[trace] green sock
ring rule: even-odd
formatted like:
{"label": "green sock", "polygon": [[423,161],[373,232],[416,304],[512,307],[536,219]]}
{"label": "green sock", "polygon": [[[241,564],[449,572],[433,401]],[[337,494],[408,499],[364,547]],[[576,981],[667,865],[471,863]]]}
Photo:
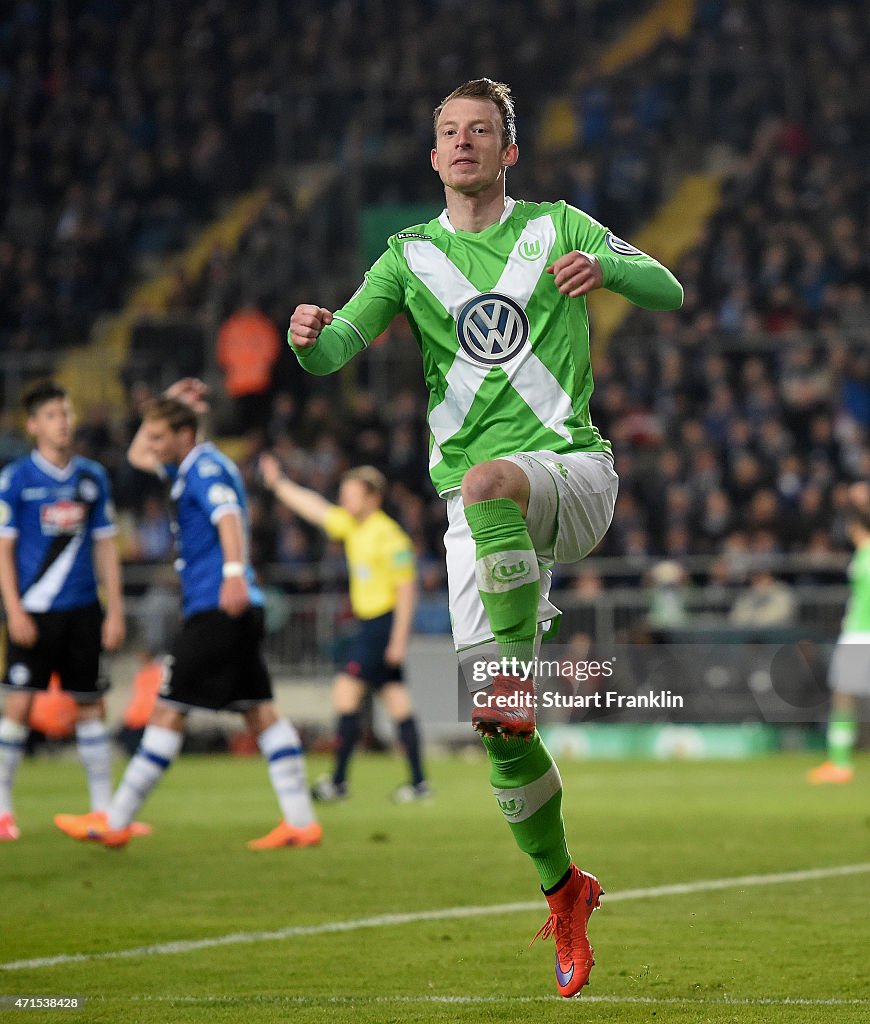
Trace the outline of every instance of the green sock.
{"label": "green sock", "polygon": [[839,709],[831,712],[828,724],[827,735],[827,746],[830,760],[838,767],[847,768],[852,766],[852,754],[857,740],[857,725],[854,711]]}
{"label": "green sock", "polygon": [[570,868],[571,858],[568,851],[562,814],[562,783],[557,767],[539,734],[535,732],[531,740],[484,736],[483,741],[490,760],[490,781],[500,809],[513,834],[518,847],[530,856],[539,874],[542,887],[547,890],[556,885]]}
{"label": "green sock", "polygon": [[498,498],[470,504],[465,507],[465,515],[476,544],[476,582],[502,658],[516,657],[527,661],[533,659],[540,591],[540,573],[536,555],[524,519],[516,502],[510,499]]}

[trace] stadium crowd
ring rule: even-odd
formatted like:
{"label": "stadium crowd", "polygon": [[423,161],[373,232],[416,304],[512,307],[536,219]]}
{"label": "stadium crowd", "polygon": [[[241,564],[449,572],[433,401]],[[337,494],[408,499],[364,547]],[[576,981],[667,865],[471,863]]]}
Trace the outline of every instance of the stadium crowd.
{"label": "stadium crowd", "polygon": [[[431,106],[432,87],[447,89],[463,68],[482,63],[537,96],[542,88],[536,69],[545,53],[566,69],[571,48],[589,48],[618,32],[622,20],[604,0],[548,0],[543,6],[482,0],[455,17],[459,6],[450,0],[408,0],[397,19],[391,5],[379,0],[334,0],[311,7],[258,0],[242,5],[214,0],[195,0],[182,6],[163,0],[145,0],[132,6],[117,0],[71,0],[61,6],[32,0],[5,6],[0,16],[0,182],[0,342],[16,351],[82,343],[99,313],[117,309],[130,282],[186,243],[236,193],[255,184],[278,157],[286,163],[341,160],[352,146],[356,127],[377,113],[378,131],[366,142],[376,162],[390,161],[390,138],[413,123],[417,144],[428,142],[419,125],[420,103]],[[423,54],[442,53],[437,69]],[[385,175],[375,172],[373,188]]]}
{"label": "stadium crowd", "polygon": [[[16,349],[81,340],[98,311],[116,306],[131,272],[173,249],[273,160],[340,160],[360,188],[359,202],[435,200],[437,190],[426,160],[433,81],[452,85],[468,69],[506,78],[522,100],[521,138],[533,152],[511,180],[511,192],[537,200],[563,196],[628,237],[684,171],[701,167],[724,175],[723,202],[677,272],[687,291],[682,311],[652,318],[636,310],[596,364],[592,418],[613,443],[622,484],[616,518],[599,554],[678,558],[690,554],[845,551],[846,484],[869,475],[870,367],[865,335],[870,309],[870,225],[867,208],[870,70],[860,2],[845,0],[823,9],[808,0],[706,0],[697,4],[695,29],[611,76],[596,75],[594,61],[570,60],[572,42],[585,35],[585,54],[616,33],[612,3],[514,3],[492,33],[494,0],[463,11],[481,30],[471,33],[454,3],[419,0],[403,6],[397,27],[385,3],[324,4],[296,24],[292,5],[196,3],[183,18],[156,0],[126,17],[115,3],[69,5],[71,14],[48,16],[40,3],[19,5],[1,26],[0,48],[17,55],[0,91],[0,171],[9,183],[0,213],[0,320],[12,328],[3,346]],[[297,481],[329,495],[347,466],[373,462],[391,479],[390,508],[415,541],[427,586],[441,585],[443,509],[426,478],[425,406],[407,326],[398,321],[376,351],[358,361],[356,386],[308,378],[285,349],[244,441],[241,463],[251,489],[256,559],[286,566],[300,589],[343,574],[341,554],[271,502],[256,480],[257,453],[271,446]],[[342,250],[353,241],[340,188],[318,205],[319,224],[297,207],[291,187],[272,175],[271,198],[234,253],[216,252],[198,281],[179,277],[169,305],[172,315],[218,324],[244,305],[257,305],[284,331],[288,312],[303,295],[336,305],[356,284],[306,260],[306,239],[324,230]],[[162,510],[120,457],[150,385],[132,386],[127,420],[83,423],[81,446],[108,464],[129,523],[127,557],[160,561],[170,545]],[[555,145],[530,128],[544,112],[539,67],[544,53],[549,66],[567,68],[562,84],[574,114],[574,141]],[[274,43],[276,25],[283,40],[295,28],[292,83],[280,75],[289,42]],[[293,130],[283,143],[275,112],[283,103]],[[0,443],[11,452],[17,443],[7,416]],[[408,45],[385,46],[387,20]],[[421,53],[443,54],[433,70]],[[500,47],[502,31],[521,46]]]}

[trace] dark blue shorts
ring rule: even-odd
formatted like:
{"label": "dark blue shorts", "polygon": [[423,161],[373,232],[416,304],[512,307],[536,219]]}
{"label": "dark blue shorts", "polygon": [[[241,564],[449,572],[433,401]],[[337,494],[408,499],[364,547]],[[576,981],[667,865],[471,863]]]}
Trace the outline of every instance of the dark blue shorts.
{"label": "dark blue shorts", "polygon": [[162,700],[185,709],[194,707],[215,710],[245,711],[258,704],[269,702],[273,699],[271,679],[263,654],[264,613],[261,607],[250,607],[241,615],[233,618],[219,608],[196,613],[186,619],[166,661],[163,683],[159,695]]}
{"label": "dark blue shorts", "polygon": [[342,667],[344,672],[377,689],[388,683],[404,681],[402,666],[389,666],[384,659],[384,653],[389,641],[394,614],[390,612],[372,619],[357,621],[358,629],[355,635],[349,639],[346,650],[346,657]]}
{"label": "dark blue shorts", "polygon": [[73,696],[81,704],[96,702],[110,686],[101,669],[101,635],[103,612],[98,603],[81,608],[31,614],[38,628],[38,640],[32,648],[20,647],[7,638],[6,647],[7,672],[3,685],[11,690],[36,691],[47,691],[52,672],[59,673],[61,689]]}

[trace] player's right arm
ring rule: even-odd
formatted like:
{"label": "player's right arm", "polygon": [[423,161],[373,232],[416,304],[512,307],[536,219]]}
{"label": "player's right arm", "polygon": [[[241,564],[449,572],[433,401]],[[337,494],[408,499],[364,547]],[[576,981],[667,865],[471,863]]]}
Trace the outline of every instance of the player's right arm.
{"label": "player's right arm", "polygon": [[152,450],[146,436],[146,421],[143,420],[127,451],[127,460],[134,468],[160,476],[163,475],[163,468],[158,459]]}
{"label": "player's right arm", "polygon": [[[127,451],[127,461],[141,471],[151,473],[162,478],[166,476],[166,469],[151,449],[146,434],[146,421],[143,420]],[[208,386],[198,378],[186,377],[173,383],[164,393],[165,397],[177,399],[189,406],[199,415],[209,411],[208,394]]]}
{"label": "player's right arm", "polygon": [[305,488],[288,479],[283,473],[279,462],[273,455],[265,453],[260,456],[259,466],[263,482],[285,506],[304,519],[317,526],[323,528],[329,514],[335,506],[315,491]]}
{"label": "player's right arm", "polygon": [[15,537],[0,536],[0,589],[6,614],[9,638],[16,644],[23,647],[32,647],[38,640],[38,629],[34,620],[21,604],[15,561]]}
{"label": "player's right arm", "polygon": [[323,307],[307,304],[298,305],[291,318],[288,340],[304,370],[316,375],[325,375],[338,370],[382,333],[404,306],[404,286],[397,258],[389,247],[366,274],[362,285],[345,305],[333,313]]}
{"label": "player's right arm", "polygon": [[34,620],[22,605],[15,555],[19,532],[18,511],[20,483],[14,467],[7,467],[0,476],[0,593],[6,613],[8,636],[13,642],[24,647],[32,647],[38,640],[38,628]]}

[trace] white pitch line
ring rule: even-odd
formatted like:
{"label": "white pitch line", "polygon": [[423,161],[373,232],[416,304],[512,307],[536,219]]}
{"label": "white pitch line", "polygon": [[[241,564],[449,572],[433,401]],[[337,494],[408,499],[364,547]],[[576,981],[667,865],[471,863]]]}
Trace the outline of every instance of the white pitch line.
{"label": "white pitch line", "polygon": [[[239,932],[195,940],[182,940],[120,950],[91,953],[66,954],[0,963],[0,970],[7,971],[34,969],[88,962],[136,958],[157,955],[169,955],[225,946],[263,942],[424,922],[482,917],[542,910],[541,900],[534,900],[482,906],[453,907],[424,911],[383,915],[303,926],[292,926],[271,931]],[[606,903],[671,896],[852,876],[870,872],[870,862],[857,864],[768,874],[759,874],[625,890],[606,895]]]}
{"label": "white pitch line", "polygon": [[[243,997],[234,996],[136,995],[129,997],[133,1002],[179,1003],[187,1005],[234,1005],[341,1006],[404,1004],[442,1004],[446,1005],[564,1003],[564,998],[557,995],[525,996],[473,996],[420,994],[422,995],[320,997],[316,996],[265,996]],[[745,997],[664,997],[604,995],[590,995],[584,993],[581,998],[583,1003],[659,1005],[748,1006],[870,1006],[870,999],[853,998]]]}

